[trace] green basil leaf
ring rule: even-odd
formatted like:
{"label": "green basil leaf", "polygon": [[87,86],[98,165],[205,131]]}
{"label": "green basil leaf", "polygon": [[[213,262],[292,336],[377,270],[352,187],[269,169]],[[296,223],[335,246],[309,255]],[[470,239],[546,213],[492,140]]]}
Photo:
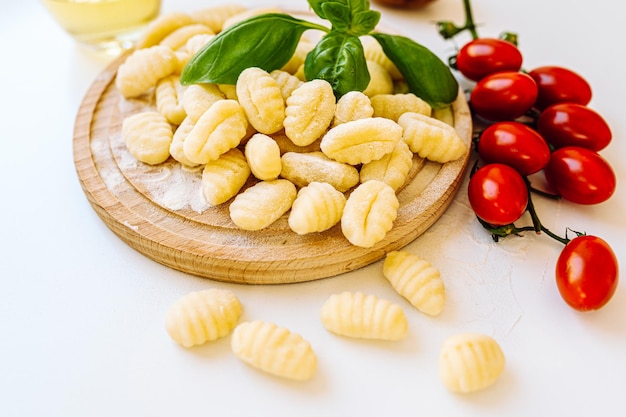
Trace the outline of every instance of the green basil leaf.
{"label": "green basil leaf", "polygon": [[330,0],[308,0],[309,5],[310,7],[316,15],[323,19],[326,19],[326,16],[322,6]]}
{"label": "green basil leaf", "polygon": [[381,16],[380,12],[372,10],[366,10],[357,13],[353,15],[351,26],[351,33],[356,36],[361,36],[366,35],[373,31],[378,24]]}
{"label": "green basil leaf", "polygon": [[350,23],[351,19],[350,10],[346,5],[341,4],[337,2],[326,2],[321,5],[323,11],[326,18],[332,25],[332,29],[342,32],[347,32],[350,27]]}
{"label": "green basil leaf", "polygon": [[442,108],[447,106],[457,98],[459,91],[458,82],[447,65],[427,48],[406,37],[381,33],[370,34],[377,40],[390,60],[394,63],[405,78],[409,87],[409,90],[427,102],[434,108]]}
{"label": "green basil leaf", "polygon": [[309,29],[316,29],[328,31],[326,27],[295,18],[287,14],[275,13],[269,13],[256,16],[236,24],[220,33],[193,57],[184,68],[181,77],[181,84],[186,85],[201,83],[235,84],[240,73],[248,67],[259,67],[269,72],[285,65],[293,55],[303,32]]}
{"label": "green basil leaf", "polygon": [[359,38],[352,35],[335,32],[329,32],[320,40],[314,49],[307,54],[305,61],[305,76],[307,80],[318,79],[324,79],[330,83],[337,98],[350,91],[363,91],[368,86],[370,78],[364,54],[363,47]]}

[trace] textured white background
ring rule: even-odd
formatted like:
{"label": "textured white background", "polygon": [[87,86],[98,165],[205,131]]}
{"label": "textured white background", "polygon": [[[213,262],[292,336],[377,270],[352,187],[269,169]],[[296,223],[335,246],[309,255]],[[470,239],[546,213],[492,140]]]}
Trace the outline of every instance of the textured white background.
{"label": "textured white background", "polygon": [[[35,0],[3,2],[0,23],[2,52],[0,106],[2,125],[0,160],[0,415],[33,417],[218,415],[223,416],[546,416],[623,415],[626,380],[626,290],[622,282],[610,304],[598,312],[581,314],[564,305],[554,285],[553,268],[561,246],[547,237],[530,235],[494,243],[475,221],[463,188],[445,215],[427,233],[405,248],[427,259],[440,269],[449,295],[445,311],[435,319],[419,314],[392,290],[382,276],[380,263],[334,278],[296,285],[251,287],[212,282],[163,267],[130,248],[108,230],[89,205],[77,181],[72,156],[73,123],[79,104],[92,81],[113,57],[91,53],[75,45]],[[623,106],[626,60],[622,43],[622,15],[619,2],[600,0],[579,5],[566,0],[510,2],[494,0],[474,0],[474,13],[482,36],[496,36],[503,30],[518,32],[527,70],[540,65],[563,65],[576,70],[589,80],[595,92],[590,105],[605,117],[613,129],[614,141],[603,153],[618,175],[618,191],[609,202],[591,208],[537,199],[538,210],[546,226],[561,234],[567,226],[601,236],[612,245],[622,265],[626,264],[624,168],[626,124]],[[228,339],[185,351],[170,340],[164,329],[164,316],[171,303],[186,292],[211,287],[234,289],[245,307],[242,320],[265,319],[289,328],[309,339],[319,358],[319,370],[313,381],[293,383],[270,377],[242,364],[231,354]],[[367,342],[336,337],[328,333],[318,321],[319,308],[329,294],[345,290],[372,292],[403,305],[410,323],[409,337],[398,343]],[[459,396],[447,392],[438,379],[437,358],[441,344],[451,333],[477,331],[493,336],[503,348],[507,361],[505,372],[493,388],[473,395]],[[462,0],[439,0],[421,11],[403,12],[384,9],[382,23],[415,39],[446,59],[457,45],[438,36],[433,23],[440,19],[463,22]],[[163,11],[194,10],[218,1],[165,0]],[[246,1],[247,6],[267,5],[306,10],[305,1]]]}

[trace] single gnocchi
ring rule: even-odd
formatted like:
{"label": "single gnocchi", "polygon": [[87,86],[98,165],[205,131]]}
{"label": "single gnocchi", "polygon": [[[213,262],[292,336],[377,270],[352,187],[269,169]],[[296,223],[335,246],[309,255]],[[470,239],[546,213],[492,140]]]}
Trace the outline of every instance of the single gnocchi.
{"label": "single gnocchi", "polygon": [[245,184],[251,173],[251,171],[244,155],[239,149],[235,148],[223,154],[216,160],[208,162],[203,169],[201,187],[204,198],[211,204],[215,206],[223,203],[229,200],[237,194]]}
{"label": "single gnocchi", "polygon": [[269,134],[275,133],[283,128],[283,122],[285,118],[285,103],[282,96],[281,90],[276,81],[269,73],[259,68],[251,67],[242,71],[237,80],[236,87],[236,93],[239,101],[251,125],[260,133]]}
{"label": "single gnocchi", "polygon": [[284,124],[285,134],[291,139],[293,143],[299,146],[305,146],[312,143],[324,135],[333,120],[336,104],[336,99],[332,87],[327,81],[318,79],[306,82],[294,90],[290,96],[286,99],[286,104]]}
{"label": "single gnocchi", "polygon": [[304,187],[313,182],[322,182],[329,183],[338,190],[342,192],[347,191],[359,183],[359,172],[354,166],[347,164],[335,161],[329,158],[322,152],[316,151],[307,153],[286,152],[281,158],[282,166],[281,176],[289,180],[299,187]]}
{"label": "single gnocchi", "polygon": [[359,185],[348,197],[341,220],[341,228],[343,234],[349,242],[356,246],[368,248],[383,240],[392,227],[397,215],[399,204],[395,191],[388,185],[381,181],[371,180]]}
{"label": "single gnocchi", "polygon": [[408,322],[405,314],[400,306],[371,294],[367,295],[360,292],[344,292],[331,295],[323,305],[320,313],[321,321],[326,329],[338,335],[355,338],[395,341],[403,339],[408,331]]}
{"label": "single gnocchi", "polygon": [[285,101],[290,97],[294,90],[295,90],[303,84],[303,82],[293,75],[288,72],[281,70],[275,70],[269,73],[276,81],[281,91],[281,95]]}
{"label": "single gnocchi", "polygon": [[160,45],[133,51],[123,63],[119,66],[115,81],[116,87],[125,98],[130,98],[137,97],[147,92],[156,86],[159,80],[174,73],[178,66],[178,58],[173,49]]}
{"label": "single gnocchi", "polygon": [[128,150],[136,159],[142,162],[153,165],[159,164],[167,160],[170,155],[170,147],[173,137],[173,131],[171,126],[163,115],[155,111],[148,111],[135,114],[125,118],[122,124],[122,136]]}
{"label": "single gnocchi", "polygon": [[397,192],[405,183],[407,179],[413,163],[413,154],[406,143],[403,141],[399,141],[394,150],[390,153],[386,154],[381,158],[362,165],[360,172],[360,182],[363,183],[372,180],[379,180],[387,184]]}
{"label": "single gnocchi", "polygon": [[416,153],[421,157],[435,162],[444,163],[456,160],[463,156],[466,152],[467,147],[464,141],[456,130],[448,124],[434,118],[417,113],[408,112],[399,117],[398,124],[404,129],[403,140],[407,142],[412,152]]}
{"label": "single gnocchi", "polygon": [[363,93],[370,97],[382,94],[392,94],[394,89],[394,83],[389,73],[382,65],[375,61],[366,61],[367,68],[370,75],[370,81]]}
{"label": "single gnocchi", "polygon": [[196,35],[213,35],[215,34],[210,28],[203,24],[197,23],[185,25],[176,29],[159,42],[159,45],[167,46],[173,50],[176,50],[184,47],[189,39]]}
{"label": "single gnocchi", "polygon": [[252,231],[266,228],[277,220],[290,209],[296,197],[297,193],[296,187],[290,181],[283,179],[268,181],[262,181],[247,189],[242,193],[238,194],[230,205],[229,210],[231,219],[239,228]]}
{"label": "single gnocchi", "polygon": [[242,311],[242,306],[238,298],[232,291],[220,289],[208,289],[189,293],[177,300],[169,309],[166,315],[165,326],[167,332],[172,339],[183,347],[191,347],[213,341],[226,336],[235,328]]}
{"label": "single gnocchi", "polygon": [[257,133],[252,136],[245,145],[245,155],[253,175],[260,180],[272,180],[277,179],[281,172],[282,168],[280,149],[277,143],[270,137],[261,133]]}
{"label": "single gnocchi", "polygon": [[391,251],[386,256],[383,265],[383,274],[395,290],[421,312],[433,316],[440,314],[444,307],[446,299],[444,284],[439,271],[429,262],[417,256],[406,251]]}
{"label": "single gnocchi", "polygon": [[231,348],[236,357],[255,368],[276,376],[297,381],[305,381],[310,379],[314,376],[317,369],[317,357],[310,343],[300,335],[270,322],[256,320],[254,321],[241,323],[234,329],[231,341]]}
{"label": "single gnocchi", "polygon": [[180,84],[179,77],[175,75],[171,75],[160,80],[157,84],[155,92],[156,106],[158,111],[165,116],[168,121],[174,125],[180,125],[187,116],[183,105],[182,98],[184,94],[185,88]]}
{"label": "single gnocchi", "polygon": [[505,357],[502,350],[497,341],[486,335],[475,333],[464,333],[451,336],[444,343],[439,354],[439,376],[444,386],[449,390],[456,393],[470,393],[479,391],[487,388],[495,383],[502,373],[505,367]]}
{"label": "single gnocchi", "polygon": [[332,159],[353,165],[364,164],[381,158],[386,154],[392,152],[402,137],[402,128],[394,121],[383,118],[369,118],[356,120],[341,124],[329,130],[323,137],[320,145],[322,152]]}
{"label": "single gnocchi", "polygon": [[335,113],[331,127],[334,127],[340,124],[360,119],[364,119],[372,117],[374,113],[370,98],[362,92],[356,91],[352,91],[343,95],[337,102],[335,110]]}
{"label": "single gnocchi", "polygon": [[370,98],[373,111],[374,117],[381,117],[393,120],[397,122],[401,115],[408,112],[423,114],[430,117],[432,113],[432,107],[426,102],[412,93],[406,93],[402,94],[379,94]]}
{"label": "single gnocchi", "polygon": [[220,155],[238,146],[247,133],[247,120],[239,103],[233,100],[219,100],[210,107],[198,120],[184,141],[183,148],[186,157],[191,161],[198,164],[205,164],[210,161],[218,159]]}
{"label": "single gnocchi", "polygon": [[340,221],[346,201],[345,195],[328,183],[312,182],[307,186],[300,189],[294,202],[288,219],[288,223],[292,231],[301,235],[328,230]]}

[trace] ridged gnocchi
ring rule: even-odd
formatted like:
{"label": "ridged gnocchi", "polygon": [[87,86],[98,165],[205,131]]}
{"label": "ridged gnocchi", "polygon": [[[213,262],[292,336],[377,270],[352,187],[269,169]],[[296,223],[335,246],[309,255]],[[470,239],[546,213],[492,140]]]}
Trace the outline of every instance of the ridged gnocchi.
{"label": "ridged gnocchi", "polygon": [[398,121],[401,115],[408,112],[423,114],[429,116],[432,114],[432,107],[425,101],[411,93],[405,93],[403,94],[381,94],[371,97],[371,105],[373,109],[373,113],[374,117],[381,117],[390,119],[396,121]]}
{"label": "ridged gnocchi", "polygon": [[464,333],[451,336],[444,343],[439,354],[439,376],[444,386],[451,391],[457,393],[470,393],[482,390],[494,384],[505,368],[505,357],[499,344],[492,338],[486,335],[474,333]]}
{"label": "ridged gnocchi", "polygon": [[157,45],[167,36],[179,28],[188,25],[195,23],[195,21],[189,14],[182,12],[170,12],[172,13],[163,14],[159,16],[148,25],[136,42],[135,47],[137,50],[151,47]]}
{"label": "ridged gnocchi", "polygon": [[355,338],[395,341],[403,339],[408,331],[408,321],[401,307],[388,301],[371,294],[367,295],[360,292],[344,292],[331,295],[322,306],[320,314],[322,324],[328,330],[338,335]]}
{"label": "ridged gnocchi", "polygon": [[210,107],[198,120],[184,141],[183,148],[186,157],[193,162],[199,164],[205,164],[210,161],[218,159],[220,155],[237,146],[246,135],[248,124],[243,110],[237,101],[231,100],[219,100]]}
{"label": "ridged gnocchi", "polygon": [[306,153],[287,152],[281,157],[282,165],[281,177],[289,180],[299,187],[304,187],[313,182],[322,182],[329,183],[338,190],[342,192],[347,191],[359,183],[359,171],[353,166],[347,164],[335,161],[329,158],[322,152],[317,151]]}
{"label": "ridged gnocchi", "polygon": [[201,187],[204,198],[211,204],[215,206],[223,203],[229,200],[237,194],[245,184],[251,173],[251,171],[244,155],[239,149],[235,148],[223,154],[216,160],[208,162],[203,169]]}
{"label": "ridged gnocchi", "polygon": [[234,330],[231,339],[231,347],[233,352],[239,359],[255,368],[276,376],[297,381],[305,381],[310,379],[315,375],[317,368],[317,357],[309,342],[298,334],[270,322],[257,320],[241,323]]}
{"label": "ridged gnocchi", "polygon": [[156,106],[158,111],[165,116],[168,121],[174,125],[180,125],[186,116],[186,113],[182,102],[182,98],[184,94],[185,88],[180,84],[179,77],[175,75],[170,75],[160,80],[157,84],[155,92]]}
{"label": "ridged gnocchi", "polygon": [[195,167],[200,165],[188,159],[184,152],[184,142],[188,134],[190,133],[194,126],[194,122],[188,117],[186,117],[174,132],[169,151],[172,158],[187,167]]}
{"label": "ridged gnocchi", "polygon": [[420,311],[428,315],[434,316],[440,314],[444,307],[446,300],[444,283],[441,278],[439,270],[427,261],[413,254],[406,251],[391,251],[386,256],[383,265],[383,275],[390,283],[394,289]]}
{"label": "ridged gnocchi", "polygon": [[386,154],[381,158],[362,165],[360,172],[360,179],[361,183],[371,180],[379,180],[386,183],[397,192],[405,183],[412,166],[413,160],[413,154],[406,143],[403,141],[399,141],[394,150],[390,153]]}
{"label": "ridged gnocchi", "polygon": [[398,124],[404,129],[403,139],[409,146],[412,152],[416,153],[421,157],[435,162],[444,163],[459,159],[466,151],[466,144],[455,129],[451,126],[434,118],[417,113],[408,112],[399,117]]}
{"label": "ridged gnocchi", "polygon": [[244,110],[249,122],[258,132],[266,134],[272,134],[282,129],[285,118],[285,103],[282,96],[281,90],[276,81],[269,73],[259,68],[251,67],[242,71],[238,78],[236,85],[236,91],[239,102]]}
{"label": "ridged gnocchi", "polygon": [[399,202],[394,190],[388,185],[381,181],[371,180],[359,185],[348,197],[341,220],[341,228],[344,235],[350,243],[356,246],[368,248],[383,240],[388,232],[393,226],[399,206]]}
{"label": "ridged gnocchi", "polygon": [[323,137],[320,145],[322,152],[332,159],[353,165],[362,164],[381,158],[386,154],[392,152],[402,137],[402,128],[394,121],[383,118],[369,118],[356,120],[341,124],[329,130]]}
{"label": "ridged gnocchi", "polygon": [[331,126],[332,128],[340,124],[360,119],[364,119],[372,117],[374,113],[370,98],[362,92],[356,91],[352,91],[343,95],[337,102],[335,110],[335,114]]}
{"label": "ridged gnocchi", "polygon": [[181,26],[169,34],[159,42],[159,45],[167,46],[173,50],[177,50],[185,45],[189,39],[196,35],[204,34],[207,35],[213,35],[215,34],[210,28],[203,24],[197,23]]}
{"label": "ridged gnocchi", "polygon": [[176,71],[178,64],[178,59],[176,53],[170,48],[165,46],[157,45],[152,47],[133,51],[127,58],[118,68],[117,74],[115,80],[116,87],[125,98],[130,98],[139,96],[146,93],[157,85],[158,81],[167,76],[172,74]]}
{"label": "ridged gnocchi", "polygon": [[221,289],[208,289],[189,293],[177,300],[169,309],[166,315],[165,323],[166,331],[173,340],[185,348],[203,344],[227,336],[235,328],[242,311],[242,306],[238,298],[232,291]]}
{"label": "ridged gnocchi", "polygon": [[301,86],[303,82],[293,75],[286,71],[280,70],[275,70],[269,73],[276,81],[281,91],[281,94],[285,102],[289,96],[290,97],[294,90]]}
{"label": "ridged gnocchi", "polygon": [[291,95],[287,98],[286,104],[284,124],[285,134],[291,139],[293,143],[299,146],[305,146],[312,143],[324,134],[330,125],[333,119],[335,110],[336,102],[332,87],[327,81],[321,80],[313,80],[304,83],[293,91]]}
{"label": "ridged gnocchi", "polygon": [[257,133],[249,139],[245,146],[245,155],[253,175],[260,180],[270,180],[277,179],[281,172],[282,168],[280,149],[277,143],[270,137],[261,133]]}
{"label": "ridged gnocchi", "polygon": [[247,189],[242,193],[238,194],[230,205],[229,210],[231,219],[239,228],[252,231],[264,229],[273,223],[290,209],[296,197],[297,193],[296,187],[289,180],[282,179],[267,181],[262,181]]}
{"label": "ridged gnocchi", "polygon": [[328,230],[340,221],[346,201],[345,195],[328,183],[316,182],[312,182],[307,186],[300,189],[294,202],[288,219],[288,223],[292,231],[300,235]]}
{"label": "ridged gnocchi", "polygon": [[148,111],[135,114],[125,118],[122,124],[122,136],[128,150],[136,159],[142,162],[153,165],[159,164],[167,160],[170,155],[170,147],[173,137],[173,130],[165,117],[157,111]]}

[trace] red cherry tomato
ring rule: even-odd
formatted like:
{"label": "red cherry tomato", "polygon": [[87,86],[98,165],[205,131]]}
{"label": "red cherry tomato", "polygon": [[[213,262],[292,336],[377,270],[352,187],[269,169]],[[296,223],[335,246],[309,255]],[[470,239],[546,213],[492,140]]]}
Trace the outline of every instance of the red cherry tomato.
{"label": "red cherry tomato", "polygon": [[559,103],[550,106],[542,111],[537,121],[537,128],[546,141],[547,141],[556,148],[567,146],[581,146],[595,151],[599,151],[603,149],[611,142],[612,134],[610,127],[600,114],[588,107],[580,104],[572,103]]}
{"label": "red cherry tomato", "polygon": [[556,264],[556,281],[559,292],[566,303],[576,310],[583,311],[596,310],[605,305],[612,297],[617,287],[619,270],[617,258],[609,245],[603,239],[593,236],[578,236],[570,241],[561,252]]}
{"label": "red cherry tomato", "polygon": [[558,149],[553,152],[549,162],[544,171],[548,183],[557,193],[567,200],[580,204],[597,204],[608,200],[614,193],[616,186],[616,176],[609,163],[596,152],[580,147],[571,146]]}
{"label": "red cherry tomato", "polygon": [[525,124],[513,121],[496,122],[486,128],[481,135],[478,144],[478,153],[484,161],[490,163],[503,163],[516,169],[520,174],[527,176],[537,172],[544,168],[550,160],[550,149],[541,135],[536,131]]}
{"label": "red cherry tomato", "polygon": [[468,194],[470,205],[478,217],[491,225],[500,226],[511,224],[520,218],[525,211],[528,203],[528,191],[525,181],[517,171],[508,165],[494,163],[485,165],[479,169],[471,176],[468,187]]}
{"label": "red cherry tomato", "polygon": [[564,102],[571,102],[586,105],[590,102],[592,95],[592,91],[588,82],[580,75],[566,68],[555,66],[543,66],[530,71],[529,74],[535,81],[538,86],[539,90],[536,106],[539,109],[543,109],[553,104]]}
{"label": "red cherry tomato", "polygon": [[484,77],[491,74],[502,71],[519,71],[522,65],[522,55],[518,48],[512,43],[504,40],[491,38],[479,38],[465,44],[459,51],[456,58],[456,68],[467,78],[474,81],[478,81]]}
{"label": "red cherry tomato", "polygon": [[472,91],[470,97],[470,103],[475,114],[485,119],[493,121],[513,120],[523,115],[532,108],[536,100],[538,92],[537,86],[535,82],[529,75],[519,72],[501,72],[489,75],[477,82]]}

